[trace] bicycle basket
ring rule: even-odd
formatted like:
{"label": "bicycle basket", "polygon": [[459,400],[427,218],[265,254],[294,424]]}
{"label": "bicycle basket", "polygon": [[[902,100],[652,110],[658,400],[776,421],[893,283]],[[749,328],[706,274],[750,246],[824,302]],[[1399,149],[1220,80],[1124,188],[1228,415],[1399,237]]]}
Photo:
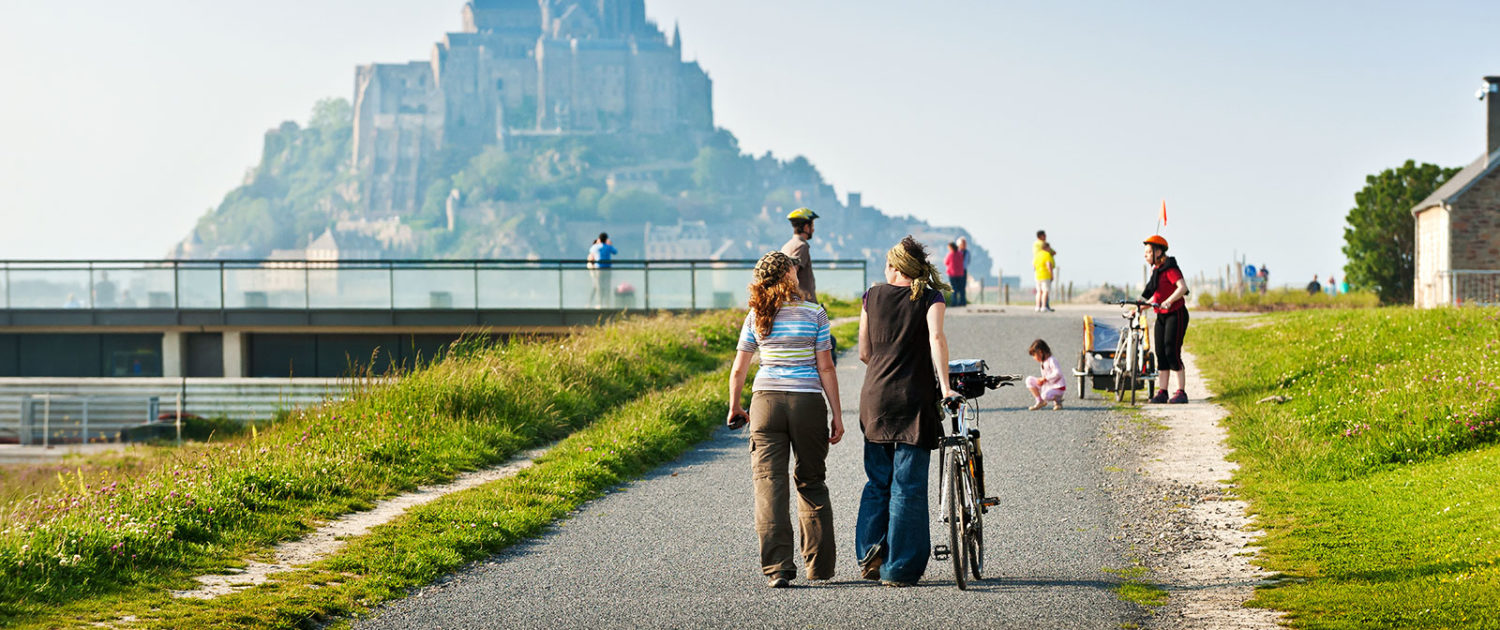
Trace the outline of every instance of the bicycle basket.
{"label": "bicycle basket", "polygon": [[986,390],[985,379],[987,366],[983,359],[961,359],[949,361],[949,371],[950,387],[969,400],[983,395]]}

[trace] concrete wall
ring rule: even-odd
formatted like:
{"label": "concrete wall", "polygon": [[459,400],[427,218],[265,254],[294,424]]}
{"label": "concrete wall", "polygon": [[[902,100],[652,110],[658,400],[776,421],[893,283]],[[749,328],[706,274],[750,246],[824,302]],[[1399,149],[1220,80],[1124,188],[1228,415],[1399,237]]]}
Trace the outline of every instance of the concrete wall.
{"label": "concrete wall", "polygon": [[1441,206],[1433,206],[1418,213],[1416,218],[1414,302],[1418,308],[1428,308],[1447,303],[1446,283],[1439,273],[1451,270],[1449,252],[1449,212]]}

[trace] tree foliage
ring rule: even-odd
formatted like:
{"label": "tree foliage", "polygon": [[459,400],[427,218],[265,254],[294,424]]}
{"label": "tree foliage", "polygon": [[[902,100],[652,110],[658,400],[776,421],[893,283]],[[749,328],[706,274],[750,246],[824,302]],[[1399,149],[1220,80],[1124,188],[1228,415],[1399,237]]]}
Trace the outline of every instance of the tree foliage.
{"label": "tree foliage", "polygon": [[692,181],[699,189],[720,194],[740,192],[748,188],[753,180],[754,170],[753,160],[732,150],[705,145],[699,152],[693,163]]}
{"label": "tree foliage", "polygon": [[1356,206],[1347,214],[1343,252],[1348,260],[1344,274],[1353,288],[1374,290],[1385,304],[1409,303],[1413,300],[1415,223],[1410,210],[1460,170],[1427,163],[1418,165],[1411,159],[1398,168],[1386,170],[1366,177],[1366,186],[1355,194]]}
{"label": "tree foliage", "polygon": [[622,191],[612,192],[603,196],[598,202],[598,214],[608,221],[642,223],[649,222],[658,224],[674,222],[677,214],[675,210],[667,205],[666,200],[661,195],[643,190],[632,189]]}
{"label": "tree foliage", "polygon": [[278,247],[287,247],[311,234],[322,230],[331,214],[342,207],[343,201],[337,193],[338,186],[347,182],[348,174],[345,168],[351,150],[352,128],[352,108],[345,99],[323,99],[315,105],[306,128],[288,120],[266,134],[261,163],[251,171],[246,183],[227,194],[221,204],[199,220],[197,232],[206,245],[226,255],[241,256],[261,256]]}

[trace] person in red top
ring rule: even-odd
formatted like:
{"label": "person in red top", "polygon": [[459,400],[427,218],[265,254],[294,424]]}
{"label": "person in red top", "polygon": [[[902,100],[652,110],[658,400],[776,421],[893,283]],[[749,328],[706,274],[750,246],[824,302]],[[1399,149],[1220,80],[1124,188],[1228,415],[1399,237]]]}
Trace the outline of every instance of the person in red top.
{"label": "person in red top", "polygon": [[948,245],[948,251],[944,260],[946,274],[948,275],[953,292],[952,306],[966,306],[966,287],[967,281],[965,252],[959,249],[957,243],[951,242]]}
{"label": "person in red top", "polygon": [[[1152,396],[1151,403],[1188,403],[1185,391],[1185,372],[1181,356],[1181,351],[1190,316],[1184,302],[1189,290],[1175,257],[1167,256],[1168,242],[1160,235],[1152,235],[1143,241],[1145,261],[1152,266],[1152,274],[1142,294],[1142,299],[1153,303],[1157,314],[1153,336],[1161,389]],[[1169,398],[1167,393],[1174,373],[1179,387]]]}

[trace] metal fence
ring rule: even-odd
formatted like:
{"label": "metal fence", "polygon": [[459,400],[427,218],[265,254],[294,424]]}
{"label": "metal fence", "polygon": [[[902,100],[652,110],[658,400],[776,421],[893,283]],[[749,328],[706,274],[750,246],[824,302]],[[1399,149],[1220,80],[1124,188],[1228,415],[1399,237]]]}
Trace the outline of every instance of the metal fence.
{"label": "metal fence", "polygon": [[[582,260],[392,260],[370,261],[248,260],[180,261],[143,260],[67,261],[0,261],[0,309],[160,309],[189,310],[314,309],[446,310],[689,309],[726,308],[744,304],[748,297],[746,289],[755,260],[616,260],[609,267],[593,266]],[[867,286],[865,260],[813,261],[820,291],[843,299],[859,297]]]}
{"label": "metal fence", "polygon": [[1493,306],[1500,305],[1500,270],[1449,270],[1436,273],[1428,288],[1435,304],[1462,306]]}
{"label": "metal fence", "polygon": [[0,378],[0,444],[9,443],[48,445],[118,440],[120,430],[174,416],[180,404],[183,414],[210,418],[221,417],[242,422],[268,420],[281,410],[311,406],[330,400],[340,400],[353,391],[379,382],[366,380],[303,378],[15,378]]}
{"label": "metal fence", "polygon": [[22,445],[38,444],[44,447],[59,443],[87,443],[95,441],[117,442],[121,430],[155,420],[159,416],[160,402],[158,397],[132,396],[87,396],[38,393],[20,397],[18,401],[18,416],[13,426],[0,424],[0,441],[10,436]]}

